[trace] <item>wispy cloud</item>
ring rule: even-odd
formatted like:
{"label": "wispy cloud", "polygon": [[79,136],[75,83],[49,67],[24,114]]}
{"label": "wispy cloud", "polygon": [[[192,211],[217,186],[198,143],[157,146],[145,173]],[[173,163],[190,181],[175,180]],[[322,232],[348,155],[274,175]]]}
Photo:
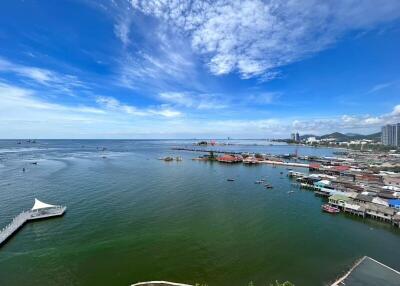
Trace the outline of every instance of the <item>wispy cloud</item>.
{"label": "wispy cloud", "polygon": [[245,100],[248,104],[262,105],[266,105],[274,103],[281,95],[281,93],[279,92],[263,92],[256,94],[252,94],[248,96]]}
{"label": "wispy cloud", "polygon": [[390,87],[393,86],[396,82],[394,81],[390,81],[392,82],[387,82],[374,85],[367,93],[368,94],[375,93]]}
{"label": "wispy cloud", "polygon": [[[347,115],[319,118],[264,118],[252,120],[246,119],[220,119],[187,117],[178,110],[167,104],[142,108],[123,103],[112,97],[95,97],[91,105],[68,105],[46,101],[38,97],[35,90],[20,87],[3,83],[0,83],[0,131],[2,137],[23,137],[30,136],[37,137],[37,133],[47,137],[94,138],[108,138],[112,136],[130,138],[155,138],[214,137],[219,138],[227,136],[240,138],[285,137],[294,130],[304,133],[321,134],[334,131],[350,132],[354,131],[366,133],[377,131],[381,125],[400,121],[400,104],[395,106],[390,112],[380,115],[373,116],[365,115]],[[181,104],[193,104],[185,101]]]}
{"label": "wispy cloud", "polygon": [[[20,108],[32,109],[40,111],[49,110],[56,112],[84,113],[91,114],[105,114],[105,111],[97,108],[86,106],[76,105],[78,106],[69,106],[63,105],[56,103],[51,103],[39,98],[34,90],[20,87],[0,82],[0,107],[4,116],[5,112],[9,113],[15,111]],[[19,115],[25,117],[24,113]]]}
{"label": "wispy cloud", "polygon": [[116,35],[121,41],[124,45],[125,46],[129,45],[130,41],[130,36],[129,38],[131,22],[132,21],[130,17],[126,16],[121,18],[120,18],[117,22],[114,27],[114,31]]}
{"label": "wispy cloud", "polygon": [[95,101],[101,106],[109,110],[116,112],[123,112],[131,115],[140,116],[152,116],[156,115],[166,117],[178,117],[184,115],[179,111],[171,108],[165,105],[160,106],[151,108],[139,108],[131,105],[123,104],[117,99],[112,97],[98,96]]}
{"label": "wispy cloud", "polygon": [[139,108],[131,105],[125,104],[111,97],[99,97],[95,98],[91,105],[80,105],[76,104],[70,105],[50,102],[39,97],[38,92],[32,89],[20,87],[0,82],[0,138],[23,138],[29,136],[34,137],[57,138],[92,138],[99,137],[106,138],[108,133],[114,130],[128,131],[138,134],[143,134],[150,130],[157,132],[157,126],[162,126],[159,124],[169,124],[169,120],[176,118],[180,118],[183,114],[175,109],[162,105],[149,108]]}
{"label": "wispy cloud", "polygon": [[159,100],[167,103],[185,107],[190,108],[202,110],[207,109],[221,109],[226,108],[230,105],[229,100],[225,97],[221,95],[215,94],[206,94],[186,92],[163,92],[159,94]]}
{"label": "wispy cloud", "polygon": [[73,90],[77,88],[82,89],[87,89],[87,86],[74,75],[65,74],[61,74],[57,72],[47,69],[30,66],[23,65],[14,63],[0,57],[0,73],[11,74],[16,75],[28,81],[28,83],[41,85],[51,89],[54,93],[56,91],[71,95],[73,94]]}
{"label": "wispy cloud", "polygon": [[222,75],[237,71],[243,79],[258,76],[268,79],[273,78],[277,68],[292,63],[312,54],[325,49],[335,42],[344,34],[349,31],[370,29],[384,22],[392,21],[400,16],[400,2],[395,0],[382,1],[378,6],[375,0],[355,1],[323,1],[313,0],[291,1],[264,1],[258,0],[232,1],[218,0],[214,1],[144,0],[131,0],[132,8],[153,16],[185,33],[190,39],[193,50],[205,57],[206,64],[211,72],[216,75]]}
{"label": "wispy cloud", "polygon": [[197,83],[195,65],[187,49],[185,52],[179,45],[179,41],[172,43],[168,40],[166,35],[160,33],[155,35],[153,46],[148,50],[145,48],[135,51],[127,51],[121,56],[119,72],[119,81],[122,86],[138,90],[143,89],[163,90],[179,85],[190,85],[194,88],[198,87]]}

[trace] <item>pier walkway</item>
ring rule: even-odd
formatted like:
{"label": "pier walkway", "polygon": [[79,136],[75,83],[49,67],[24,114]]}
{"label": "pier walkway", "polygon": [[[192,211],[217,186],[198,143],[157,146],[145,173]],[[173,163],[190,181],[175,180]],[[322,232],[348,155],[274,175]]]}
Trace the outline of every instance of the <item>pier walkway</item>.
{"label": "pier walkway", "polygon": [[330,286],[374,286],[378,285],[391,286],[396,286],[400,285],[400,272],[386,265],[367,256],[364,256],[363,258],[356,262],[354,266],[343,276],[336,281]]}
{"label": "pier walkway", "polygon": [[35,198],[35,203],[34,207],[30,210],[24,211],[19,214],[6,226],[0,230],[0,247],[4,243],[25,224],[29,221],[41,219],[58,216],[62,216],[66,210],[66,206],[55,206],[43,203],[36,199]]}

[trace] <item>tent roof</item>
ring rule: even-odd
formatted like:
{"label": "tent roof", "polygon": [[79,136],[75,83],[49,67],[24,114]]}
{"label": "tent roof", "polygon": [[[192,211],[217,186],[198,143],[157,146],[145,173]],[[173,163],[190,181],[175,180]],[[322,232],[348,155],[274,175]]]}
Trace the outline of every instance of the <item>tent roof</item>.
{"label": "tent roof", "polygon": [[32,210],[42,209],[47,208],[55,207],[55,205],[47,204],[43,202],[42,202],[35,198],[35,202],[33,208],[32,206]]}

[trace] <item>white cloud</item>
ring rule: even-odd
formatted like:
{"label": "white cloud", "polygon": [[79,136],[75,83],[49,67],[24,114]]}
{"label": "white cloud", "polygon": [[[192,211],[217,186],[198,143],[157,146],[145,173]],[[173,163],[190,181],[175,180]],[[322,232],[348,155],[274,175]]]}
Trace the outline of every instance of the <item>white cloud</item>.
{"label": "white cloud", "polygon": [[391,114],[392,116],[396,116],[400,117],[400,104],[398,105],[396,105],[393,110]]}
{"label": "white cloud", "polygon": [[178,111],[167,108],[161,108],[163,109],[155,110],[150,110],[150,113],[160,115],[162,116],[171,118],[172,117],[178,117],[182,115],[182,113]]}
{"label": "white cloud", "polygon": [[314,118],[302,120],[294,120],[292,123],[293,130],[298,130],[304,133],[318,133],[316,134],[328,133],[337,131],[342,132],[354,131],[361,132],[377,132],[382,125],[396,123],[400,121],[400,104],[394,107],[392,112],[377,116],[363,115],[345,115],[337,117],[323,118]]}
{"label": "white cloud", "polygon": [[350,0],[325,1],[315,0],[289,1],[273,0],[269,1],[255,0],[242,0],[190,1],[168,0],[131,0],[132,7],[145,13],[156,17],[181,31],[189,37],[193,50],[206,57],[206,62],[211,72],[216,75],[222,75],[237,71],[244,78],[266,75],[267,79],[273,76],[276,68],[302,59],[307,56],[327,48],[334,43],[344,34],[349,31],[370,29],[382,23],[397,19],[400,15],[400,2],[396,0],[379,1],[367,0],[362,1]]}

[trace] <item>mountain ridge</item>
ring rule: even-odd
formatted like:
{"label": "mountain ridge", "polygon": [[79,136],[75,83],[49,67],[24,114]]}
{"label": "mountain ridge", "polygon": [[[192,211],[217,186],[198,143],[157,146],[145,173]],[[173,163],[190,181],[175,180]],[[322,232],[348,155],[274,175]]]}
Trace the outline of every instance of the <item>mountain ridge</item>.
{"label": "mountain ridge", "polygon": [[310,137],[314,137],[319,140],[324,139],[335,139],[339,141],[345,142],[355,140],[364,140],[362,139],[369,140],[380,141],[381,137],[381,132],[372,133],[372,134],[365,135],[354,133],[348,133],[344,134],[339,132],[334,132],[332,133],[331,133],[319,136],[310,134],[307,134],[300,136],[301,140],[305,140]]}

